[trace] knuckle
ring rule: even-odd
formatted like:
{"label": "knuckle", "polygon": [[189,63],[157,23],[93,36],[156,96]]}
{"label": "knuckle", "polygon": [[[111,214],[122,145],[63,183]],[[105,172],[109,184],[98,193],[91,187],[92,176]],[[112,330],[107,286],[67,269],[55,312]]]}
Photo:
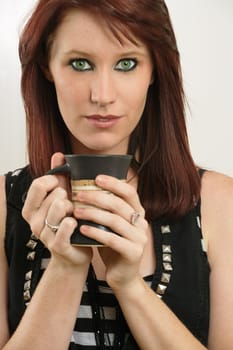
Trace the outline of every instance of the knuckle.
{"label": "knuckle", "polygon": [[109,232],[105,234],[105,242],[106,246],[108,246],[112,248],[114,251],[117,247],[117,245],[116,234],[112,232]]}
{"label": "knuckle", "polygon": [[57,187],[54,191],[54,192],[56,195],[57,196],[62,199],[66,199],[67,197],[67,193],[65,189],[59,186],[60,187]]}
{"label": "knuckle", "polygon": [[55,212],[57,216],[58,215],[62,217],[62,218],[66,216],[67,214],[72,212],[73,210],[73,206],[71,202],[65,199],[64,199],[58,198],[60,199],[55,199],[52,204],[50,208],[51,208],[50,214],[51,212]]}
{"label": "knuckle", "polygon": [[149,227],[149,224],[147,220],[145,219],[143,219],[143,227],[145,232]]}
{"label": "knuckle", "polygon": [[66,211],[66,202],[64,200],[60,199],[55,199],[53,203],[53,210],[57,213],[65,215]]}
{"label": "knuckle", "polygon": [[66,229],[74,229],[77,225],[77,220],[72,217],[65,217],[62,222],[63,228]]}
{"label": "knuckle", "polygon": [[40,220],[36,218],[32,218],[29,224],[30,224],[31,231],[36,234],[40,234],[40,233],[43,228],[43,226]]}
{"label": "knuckle", "polygon": [[22,214],[23,218],[27,221],[29,221],[30,217],[30,212],[24,204],[24,207],[22,209]]}
{"label": "knuckle", "polygon": [[137,261],[138,260],[142,257],[144,249],[145,248],[141,245],[137,244],[134,249],[134,257]]}
{"label": "knuckle", "polygon": [[33,180],[31,185],[31,189],[32,187],[36,193],[38,190],[38,193],[43,192],[44,192],[44,186],[43,182],[41,178],[37,178]]}
{"label": "knuckle", "polygon": [[[121,204],[119,204],[119,201],[121,201],[121,199],[113,194],[112,192],[111,194],[107,194],[105,200],[104,204],[106,209],[112,212],[118,212],[121,207]],[[98,204],[97,205],[98,207]]]}
{"label": "knuckle", "polygon": [[125,194],[127,198],[131,198],[137,194],[137,193],[134,187],[130,185],[128,186],[127,187],[125,193]]}
{"label": "knuckle", "polygon": [[142,207],[141,206],[140,214],[144,219],[145,217],[145,209]]}

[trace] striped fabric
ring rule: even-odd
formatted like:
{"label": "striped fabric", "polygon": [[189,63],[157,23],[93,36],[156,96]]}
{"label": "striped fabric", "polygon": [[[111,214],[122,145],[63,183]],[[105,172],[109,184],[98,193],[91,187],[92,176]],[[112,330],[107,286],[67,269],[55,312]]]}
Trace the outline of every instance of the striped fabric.
{"label": "striped fabric", "polygon": [[[84,288],[80,306],[78,313],[77,318],[71,340],[70,349],[75,350],[93,350],[97,348],[95,336],[95,330],[96,330],[92,312],[92,308],[90,304],[89,296],[87,286],[86,284]],[[116,316],[116,309],[117,301],[111,289],[105,281],[97,281],[98,285],[99,294],[99,298],[98,302],[104,315],[102,315],[101,320],[103,323],[103,329],[105,329],[106,333],[104,333],[105,341],[105,345],[106,349],[113,349],[114,336],[116,332],[117,327]],[[41,266],[41,273],[46,268],[49,262],[50,258],[42,259]],[[150,285],[151,285],[153,275],[145,277],[145,281]]]}

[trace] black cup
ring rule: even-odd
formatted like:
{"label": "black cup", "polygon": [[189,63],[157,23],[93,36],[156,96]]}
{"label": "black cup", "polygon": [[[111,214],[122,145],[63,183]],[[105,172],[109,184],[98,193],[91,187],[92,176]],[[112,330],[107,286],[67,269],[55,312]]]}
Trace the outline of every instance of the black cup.
{"label": "black cup", "polygon": [[[65,155],[66,163],[63,165],[50,170],[49,170],[47,174],[59,174],[64,173],[69,175],[71,181],[72,199],[75,207],[84,206],[76,200],[77,194],[80,190],[103,190],[96,186],[94,181],[97,175],[103,174],[115,177],[121,180],[126,180],[128,170],[132,157],[131,155],[87,155],[83,154],[79,155],[73,154]],[[96,227],[109,232],[113,232],[108,227],[85,220],[78,220],[78,226],[73,233],[71,237],[71,242],[73,245],[92,246],[102,246],[102,244],[81,234],[80,231],[80,226],[84,224]]]}

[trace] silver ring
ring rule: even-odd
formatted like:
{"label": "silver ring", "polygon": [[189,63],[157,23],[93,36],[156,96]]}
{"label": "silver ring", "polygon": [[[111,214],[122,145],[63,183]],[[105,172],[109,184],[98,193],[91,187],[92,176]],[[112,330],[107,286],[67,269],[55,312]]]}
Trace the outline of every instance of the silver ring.
{"label": "silver ring", "polygon": [[135,211],[135,212],[132,213],[130,217],[130,224],[135,225],[140,216],[140,213]]}
{"label": "silver ring", "polygon": [[60,226],[61,225],[54,225],[50,224],[47,220],[47,217],[45,220],[45,224],[52,232],[56,233],[58,230]]}

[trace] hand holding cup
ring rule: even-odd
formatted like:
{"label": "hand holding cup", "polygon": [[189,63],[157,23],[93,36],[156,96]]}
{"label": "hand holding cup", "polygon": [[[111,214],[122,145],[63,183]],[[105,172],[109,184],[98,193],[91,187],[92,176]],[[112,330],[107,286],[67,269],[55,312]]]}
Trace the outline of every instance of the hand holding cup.
{"label": "hand holding cup", "polygon": [[[102,191],[102,189],[95,184],[95,179],[97,175],[102,174],[115,177],[123,181],[126,179],[128,170],[132,157],[129,155],[79,155],[71,154],[65,156],[66,163],[63,165],[50,170],[47,174],[55,174],[66,173],[69,175],[70,179],[72,195],[72,201],[75,208],[79,207],[83,207],[83,203],[80,203],[77,198],[79,191],[91,190],[92,191]],[[80,226],[84,224],[96,227],[106,231],[111,231],[108,227],[100,225],[90,221],[83,220],[79,220],[78,225],[71,237],[71,242],[73,245],[92,246],[101,246],[102,244],[81,234],[80,231]]]}

